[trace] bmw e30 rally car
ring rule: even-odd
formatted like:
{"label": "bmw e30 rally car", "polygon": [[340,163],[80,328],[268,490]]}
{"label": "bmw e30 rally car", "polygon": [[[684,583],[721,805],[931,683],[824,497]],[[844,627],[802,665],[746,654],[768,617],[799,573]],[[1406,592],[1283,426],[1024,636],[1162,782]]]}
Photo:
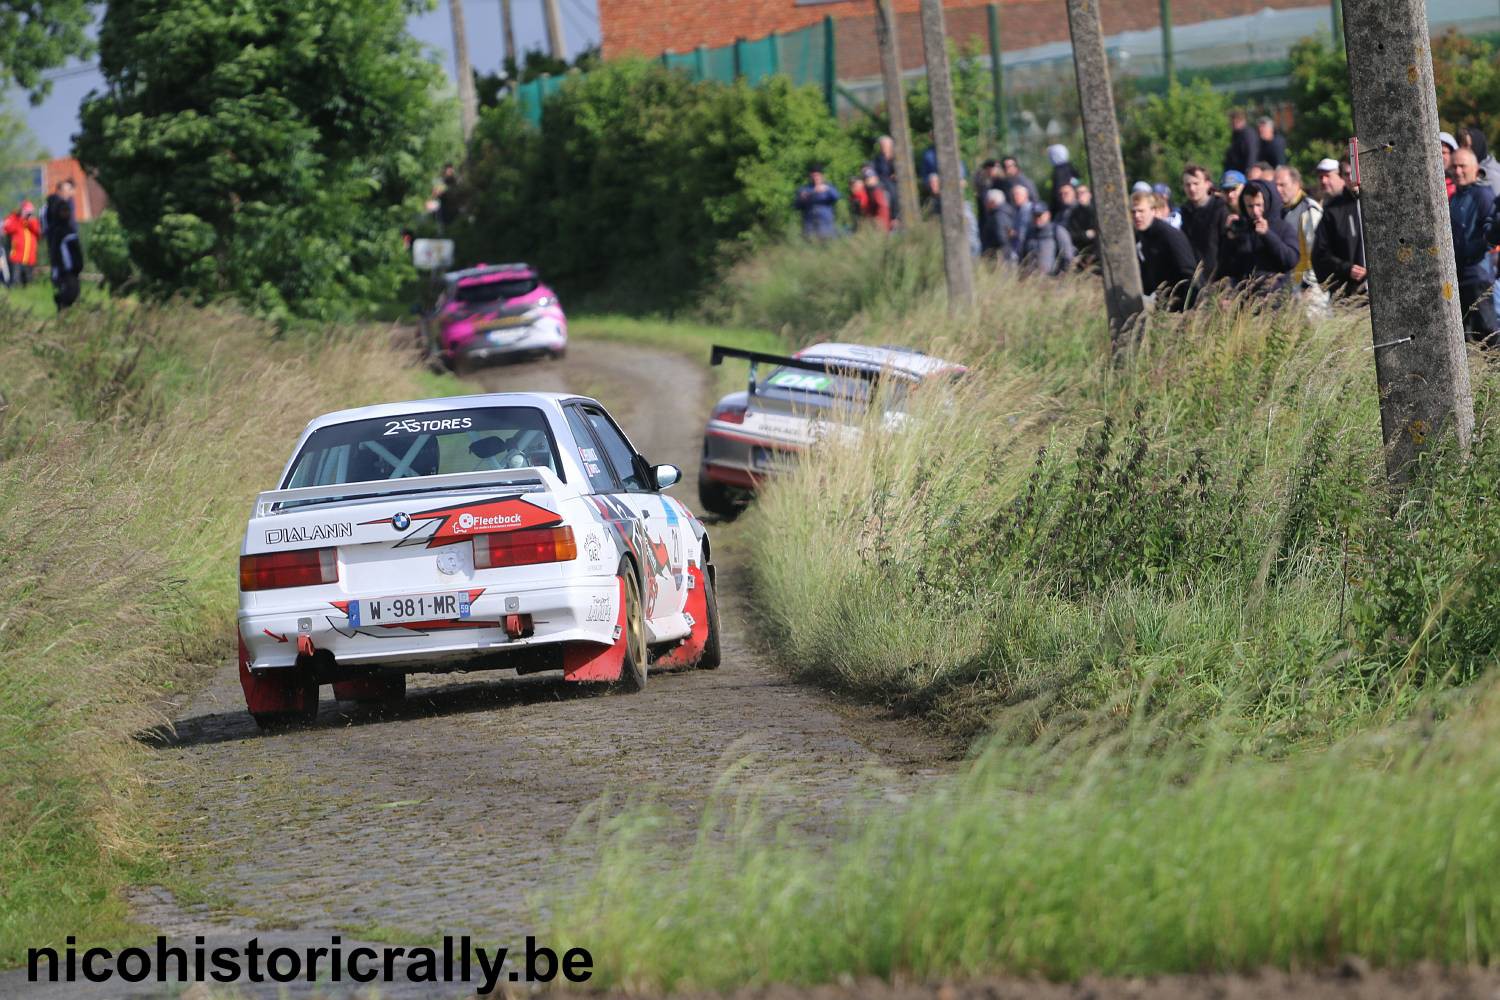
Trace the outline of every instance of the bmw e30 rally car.
{"label": "bmw e30 rally car", "polygon": [[[858,435],[858,424],[874,400],[880,400],[887,425],[898,424],[910,389],[931,382],[957,379],[968,370],[963,366],[908,349],[822,342],[788,357],[713,345],[709,363],[717,366],[728,357],[750,361],[748,389],[721,398],[706,423],[699,479],[699,502],[707,512],[731,518],[753,495],[761,482],[785,469],[813,444],[831,437]],[[759,363],[776,366],[762,381],[756,377]],[[884,391],[877,394],[877,384],[885,382]]]}
{"label": "bmw e30 rally car", "polygon": [[538,272],[525,262],[478,266],[445,274],[445,288],[427,322],[428,353],[450,369],[460,370],[478,367],[486,363],[528,356],[564,357],[568,343],[566,318],[555,292],[541,281]]}
{"label": "bmw e30 rally car", "polygon": [[648,464],[597,401],[567,394],[505,393],[377,405],[327,414],[311,422],[299,439],[277,489],[257,496],[240,555],[239,672],[248,708],[262,726],[316,717],[319,684],[330,683],[340,700],[375,701],[404,697],[406,674],[508,668],[525,672],[560,669],[568,682],[617,682],[634,691],[644,686],[648,668],[718,666],[719,629],[709,542],[704,526],[684,505],[662,493],[681,478],[676,466]]}

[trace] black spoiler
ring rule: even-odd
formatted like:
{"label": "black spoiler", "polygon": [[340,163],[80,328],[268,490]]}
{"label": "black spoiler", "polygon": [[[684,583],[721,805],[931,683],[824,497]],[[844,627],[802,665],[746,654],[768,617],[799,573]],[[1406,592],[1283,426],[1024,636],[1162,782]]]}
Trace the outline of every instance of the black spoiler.
{"label": "black spoiler", "polygon": [[752,379],[754,365],[762,363],[817,372],[851,376],[871,381],[878,381],[884,373],[882,369],[865,366],[853,365],[841,359],[807,359],[728,347],[714,344],[711,349],[710,365],[719,366],[725,358],[737,358],[747,360],[752,364]]}

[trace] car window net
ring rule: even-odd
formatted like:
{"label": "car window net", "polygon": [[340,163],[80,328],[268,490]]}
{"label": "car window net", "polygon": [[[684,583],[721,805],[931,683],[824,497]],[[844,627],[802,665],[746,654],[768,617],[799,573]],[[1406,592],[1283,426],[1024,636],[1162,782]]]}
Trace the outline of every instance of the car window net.
{"label": "car window net", "polygon": [[542,467],[560,475],[555,446],[543,411],[533,407],[493,407],[464,410],[438,411],[353,421],[320,428],[309,437],[295,460],[282,488],[287,489],[361,482],[395,480],[491,470]]}

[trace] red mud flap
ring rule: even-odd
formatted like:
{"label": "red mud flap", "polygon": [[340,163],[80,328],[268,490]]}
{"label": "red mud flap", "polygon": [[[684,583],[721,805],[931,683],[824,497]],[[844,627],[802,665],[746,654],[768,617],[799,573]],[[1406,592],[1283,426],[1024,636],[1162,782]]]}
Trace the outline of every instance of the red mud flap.
{"label": "red mud flap", "polygon": [[374,702],[398,700],[405,696],[406,688],[406,679],[404,675],[363,678],[333,682],[332,686],[335,698],[340,701],[351,702]]}
{"label": "red mud flap", "polygon": [[249,669],[250,656],[242,635],[239,640],[239,675],[248,710],[255,715],[287,713],[305,713],[315,710],[318,696],[317,686],[302,682],[298,668],[281,668],[266,674],[253,674]]}
{"label": "red mud flap", "polygon": [[608,646],[591,643],[568,643],[563,650],[564,681],[579,682],[614,682],[620,680],[627,651],[628,638],[625,620],[625,580],[617,578],[618,594],[617,635],[613,644]]}
{"label": "red mud flap", "polygon": [[689,570],[690,587],[683,611],[692,621],[690,634],[677,646],[662,654],[650,664],[655,669],[672,669],[696,666],[701,659],[708,640],[709,624],[708,618],[706,581],[702,566],[692,565]]}

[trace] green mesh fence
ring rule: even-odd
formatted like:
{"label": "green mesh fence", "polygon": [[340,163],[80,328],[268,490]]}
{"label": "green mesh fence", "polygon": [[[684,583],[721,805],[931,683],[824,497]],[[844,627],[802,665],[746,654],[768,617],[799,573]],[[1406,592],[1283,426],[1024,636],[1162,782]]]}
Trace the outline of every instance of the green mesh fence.
{"label": "green mesh fence", "polygon": [[[785,34],[776,33],[760,39],[742,40],[729,45],[710,48],[703,46],[686,53],[666,52],[658,60],[667,68],[685,73],[694,79],[729,83],[742,78],[755,85],[776,74],[785,74],[797,85],[811,84],[826,88],[834,75],[828,61],[836,59],[834,47],[830,38],[833,28],[831,21],[826,21]],[[561,86],[561,78],[543,76],[516,87],[515,94],[524,115],[534,123],[540,123],[544,100]]]}

